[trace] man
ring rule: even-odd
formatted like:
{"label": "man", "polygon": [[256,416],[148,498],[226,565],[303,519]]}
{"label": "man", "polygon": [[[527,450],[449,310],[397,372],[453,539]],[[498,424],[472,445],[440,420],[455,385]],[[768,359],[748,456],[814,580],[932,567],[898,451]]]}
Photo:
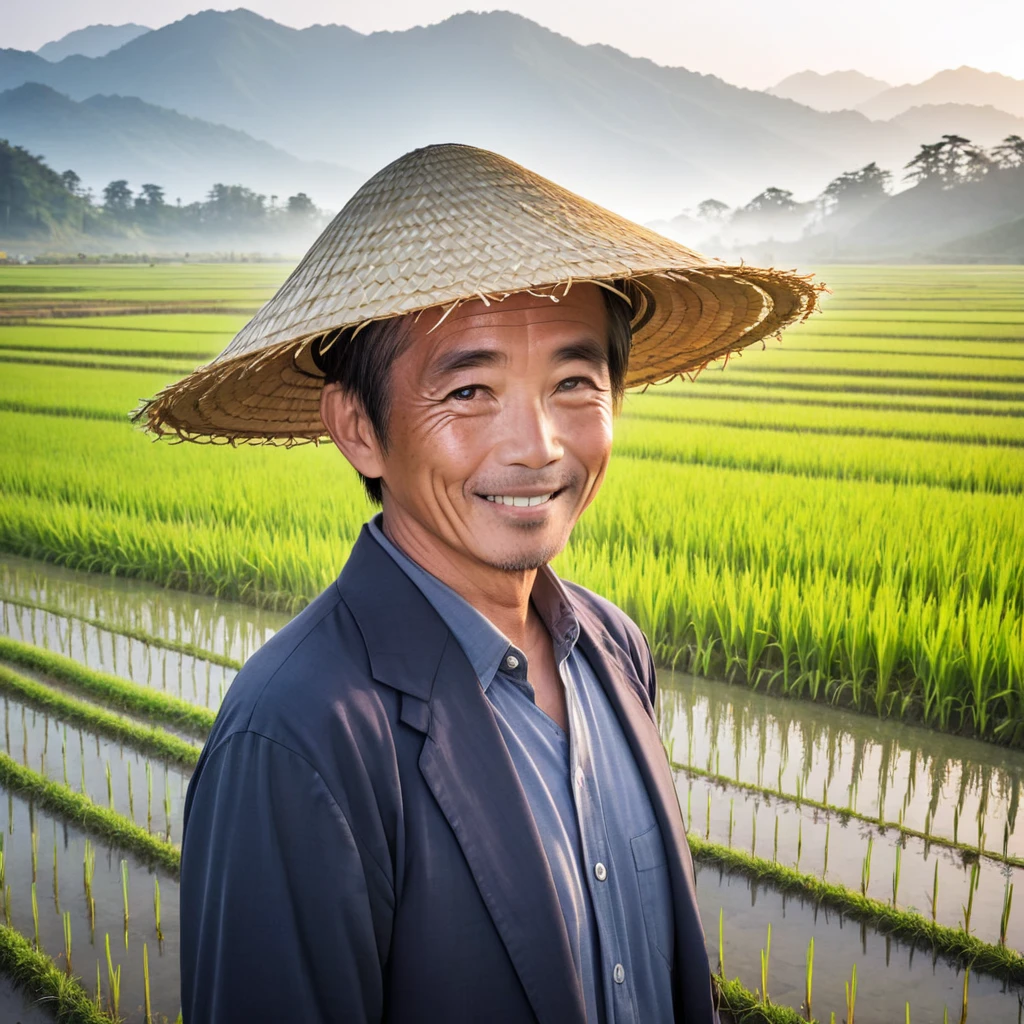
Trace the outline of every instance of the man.
{"label": "man", "polygon": [[437,145],[407,155],[372,178],[334,220],[283,287],[217,359],[144,407],[150,428],[190,437],[297,440],[327,433],[383,509],[364,527],[338,579],[248,661],[229,689],[187,791],[182,852],[181,917],[182,1005],[186,1024],[235,1021],[488,1022],[707,1024],[718,1019],[680,809],[654,717],[655,670],[645,636],[622,611],[582,587],[560,581],[548,566],[599,489],[610,458],[613,416],[625,386],[692,369],[809,313],[817,290],[791,274],[720,266],[586,202],[499,156],[469,147]]}

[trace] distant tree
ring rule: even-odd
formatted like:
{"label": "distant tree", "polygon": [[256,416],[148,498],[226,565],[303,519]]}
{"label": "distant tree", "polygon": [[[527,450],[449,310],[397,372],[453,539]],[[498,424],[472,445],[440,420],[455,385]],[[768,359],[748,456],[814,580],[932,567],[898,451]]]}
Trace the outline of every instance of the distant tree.
{"label": "distant tree", "polygon": [[266,212],[265,202],[266,196],[255,192],[241,185],[226,185],[222,183],[215,183],[211,189],[203,206],[203,220],[223,226],[254,226],[263,222]]}
{"label": "distant tree", "polygon": [[136,205],[145,206],[151,208],[160,207],[165,206],[164,189],[156,184],[149,183],[141,184],[141,189],[140,193],[136,198]]}
{"label": "distant tree", "polygon": [[963,183],[978,180],[988,172],[992,162],[984,152],[967,138],[954,134],[944,134],[940,142],[923,145],[917,155],[904,166],[910,171],[904,178],[914,180],[916,184],[935,184],[947,189]]}
{"label": "distant tree", "polygon": [[81,178],[77,173],[70,169],[61,173],[60,178],[66,189],[73,195],[79,195],[81,187]]}
{"label": "distant tree", "polygon": [[312,219],[316,213],[316,206],[308,195],[303,192],[300,192],[295,195],[287,198],[287,212],[289,217],[297,219]]}
{"label": "distant tree", "polygon": [[903,167],[909,171],[903,179],[914,181],[916,185],[935,184],[941,183],[943,174],[943,159],[942,154],[943,142],[922,145],[918,153]]}
{"label": "distant tree", "polygon": [[787,212],[793,209],[798,205],[794,199],[792,191],[769,187],[755,197],[741,209],[746,213],[766,213]]}
{"label": "distant tree", "polygon": [[863,209],[865,205],[881,201],[888,195],[892,176],[890,171],[880,169],[874,161],[856,171],[845,172],[832,180],[821,193],[816,201],[822,215],[828,216],[841,212],[852,212]]}
{"label": "distant tree", "polygon": [[118,215],[124,215],[129,209],[133,193],[125,179],[112,181],[103,189],[104,205],[108,212]]}
{"label": "distant tree", "polygon": [[1024,167],[1024,138],[1015,134],[1011,134],[990,150],[989,155],[994,161],[996,166],[1002,168]]}
{"label": "distant tree", "polygon": [[724,219],[730,208],[723,202],[713,198],[709,198],[698,204],[696,211],[699,218],[706,221],[718,222]]}

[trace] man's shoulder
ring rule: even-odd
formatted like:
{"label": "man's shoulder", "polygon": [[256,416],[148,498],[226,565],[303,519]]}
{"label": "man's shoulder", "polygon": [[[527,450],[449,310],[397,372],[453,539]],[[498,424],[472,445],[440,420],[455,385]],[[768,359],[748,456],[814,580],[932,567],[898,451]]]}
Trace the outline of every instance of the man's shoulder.
{"label": "man's shoulder", "polygon": [[211,746],[239,732],[253,732],[278,742],[306,756],[308,745],[319,739],[326,741],[325,726],[329,718],[344,718],[367,708],[367,701],[359,698],[360,693],[370,697],[371,713],[380,713],[380,688],[374,684],[361,633],[334,582],[249,657],[227,689],[208,742]]}

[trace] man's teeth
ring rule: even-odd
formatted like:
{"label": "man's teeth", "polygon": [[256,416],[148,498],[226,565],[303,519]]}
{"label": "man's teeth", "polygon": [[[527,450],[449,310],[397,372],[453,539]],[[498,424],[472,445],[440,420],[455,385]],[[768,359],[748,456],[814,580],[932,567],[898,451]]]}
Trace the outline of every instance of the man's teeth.
{"label": "man's teeth", "polygon": [[549,501],[552,497],[554,492],[545,495],[529,496],[487,495],[486,499],[491,502],[510,506],[523,507],[530,507],[539,505]]}

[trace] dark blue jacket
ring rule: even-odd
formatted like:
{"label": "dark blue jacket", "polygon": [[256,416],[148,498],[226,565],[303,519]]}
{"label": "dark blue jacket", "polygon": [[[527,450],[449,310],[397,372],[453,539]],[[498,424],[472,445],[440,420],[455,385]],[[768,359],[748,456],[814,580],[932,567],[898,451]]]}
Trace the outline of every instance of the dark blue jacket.
{"label": "dark blue jacket", "polygon": [[[481,687],[459,645],[423,595],[364,528],[339,578],[250,658],[230,686],[188,788],[184,812],[180,907],[182,1005],[185,1024],[372,1022],[445,1024],[585,1024],[584,1008],[552,880],[528,805]],[[676,792],[652,710],[656,679],[647,641],[634,623],[611,603],[574,584],[566,584],[581,626],[580,644],[616,710],[650,794],[670,860],[675,926],[674,1000],[676,1021],[709,1024],[717,1020],[691,862]]]}

